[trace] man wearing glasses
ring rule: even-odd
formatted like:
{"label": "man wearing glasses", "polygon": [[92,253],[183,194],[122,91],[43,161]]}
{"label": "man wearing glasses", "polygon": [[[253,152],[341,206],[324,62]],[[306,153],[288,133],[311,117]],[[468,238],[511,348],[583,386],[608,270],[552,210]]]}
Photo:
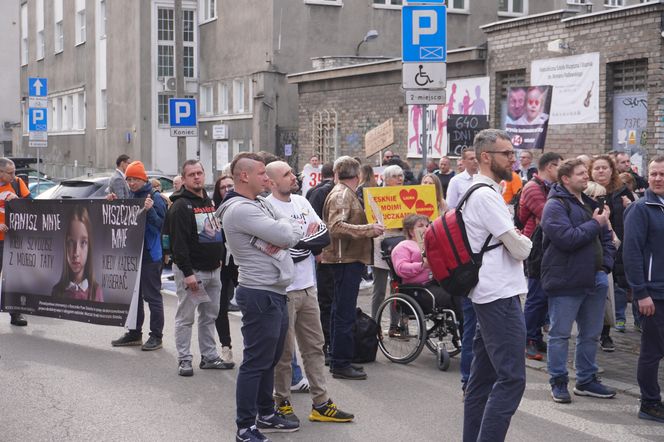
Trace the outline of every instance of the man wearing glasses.
{"label": "man wearing glasses", "polygon": [[473,343],[474,356],[465,393],[463,441],[487,440],[505,440],[511,418],[519,406],[526,384],[524,353],[525,349],[526,331],[519,295],[528,292],[523,272],[523,262],[530,253],[531,241],[516,230],[512,217],[500,193],[499,181],[512,179],[512,166],[515,161],[515,153],[508,134],[502,130],[486,129],[475,135],[474,148],[479,161],[479,173],[473,178],[473,184],[487,184],[474,192],[462,209],[469,242],[473,253],[478,253],[489,237],[489,246],[498,245],[484,253],[479,274],[479,281],[469,294],[476,314],[478,324]]}
{"label": "man wearing glasses", "polygon": [[[24,198],[29,197],[30,193],[23,180],[17,179],[15,174],[16,168],[12,160],[4,157],[0,159],[0,272],[2,269],[2,254],[4,246],[4,233],[8,231],[8,227],[5,223],[5,212],[6,202],[16,198]],[[27,320],[19,313],[10,313],[11,318],[10,323],[16,326],[27,326]]]}

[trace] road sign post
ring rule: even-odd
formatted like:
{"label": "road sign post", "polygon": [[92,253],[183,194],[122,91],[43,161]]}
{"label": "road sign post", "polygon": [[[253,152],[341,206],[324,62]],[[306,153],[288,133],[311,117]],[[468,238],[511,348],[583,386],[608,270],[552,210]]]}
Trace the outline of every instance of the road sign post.
{"label": "road sign post", "polygon": [[169,101],[169,112],[170,134],[173,137],[194,137],[198,136],[196,99],[172,98]]}
{"label": "road sign post", "polygon": [[28,146],[37,148],[37,187],[39,187],[40,177],[40,149],[48,147],[48,82],[47,78],[31,77],[28,80],[28,131],[29,133]]}

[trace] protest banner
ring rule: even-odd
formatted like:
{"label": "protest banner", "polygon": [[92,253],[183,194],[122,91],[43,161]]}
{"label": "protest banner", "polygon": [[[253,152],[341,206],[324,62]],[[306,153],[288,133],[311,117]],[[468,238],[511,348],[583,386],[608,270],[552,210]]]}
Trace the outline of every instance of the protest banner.
{"label": "protest banner", "polygon": [[452,114],[448,116],[449,148],[449,155],[454,156],[460,156],[465,149],[473,146],[474,137],[480,131],[489,127],[488,115],[466,115]]}
{"label": "protest banner", "polygon": [[369,157],[394,143],[394,136],[393,119],[391,118],[365,133],[365,157]]}
{"label": "protest banner", "polygon": [[[415,213],[425,215],[431,220],[435,219],[438,215],[438,208],[435,187],[430,185],[416,185],[414,186],[396,186],[364,188],[363,193],[365,204],[365,209],[369,223],[373,223],[382,218],[385,228],[390,229],[402,228],[404,216]],[[380,211],[377,217],[374,211]]]}
{"label": "protest banner", "polygon": [[308,164],[303,168],[302,175],[302,185],[301,192],[304,197],[309,190],[314,187],[322,181],[321,166],[317,167],[314,167]]}
{"label": "protest banner", "polygon": [[551,105],[553,88],[549,86],[530,86],[526,87],[512,87],[508,89],[508,96],[509,106],[505,122],[505,130],[511,137],[511,141],[515,149],[544,149]]}
{"label": "protest banner", "polygon": [[15,199],[7,203],[6,223],[9,229],[5,236],[0,307],[4,311],[57,318],[104,325],[131,326],[135,324],[146,216],[141,199],[120,200],[111,202],[104,200],[35,200]]}

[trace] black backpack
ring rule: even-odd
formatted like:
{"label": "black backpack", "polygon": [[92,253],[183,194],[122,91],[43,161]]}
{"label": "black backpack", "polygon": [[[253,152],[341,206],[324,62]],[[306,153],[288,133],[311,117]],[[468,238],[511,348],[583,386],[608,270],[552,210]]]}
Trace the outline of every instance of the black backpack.
{"label": "black backpack", "polygon": [[371,317],[366,314],[358,307],[356,310],[356,320],[352,330],[354,337],[354,350],[353,363],[365,363],[375,361],[378,347],[378,336],[380,331],[380,327]]}

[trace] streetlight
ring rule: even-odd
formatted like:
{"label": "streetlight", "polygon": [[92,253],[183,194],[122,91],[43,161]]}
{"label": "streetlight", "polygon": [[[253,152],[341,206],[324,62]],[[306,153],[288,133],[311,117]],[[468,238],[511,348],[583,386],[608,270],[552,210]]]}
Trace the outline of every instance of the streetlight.
{"label": "streetlight", "polygon": [[362,40],[358,43],[357,48],[356,46],[355,56],[359,56],[360,46],[364,43],[377,38],[379,35],[377,30],[369,30]]}

